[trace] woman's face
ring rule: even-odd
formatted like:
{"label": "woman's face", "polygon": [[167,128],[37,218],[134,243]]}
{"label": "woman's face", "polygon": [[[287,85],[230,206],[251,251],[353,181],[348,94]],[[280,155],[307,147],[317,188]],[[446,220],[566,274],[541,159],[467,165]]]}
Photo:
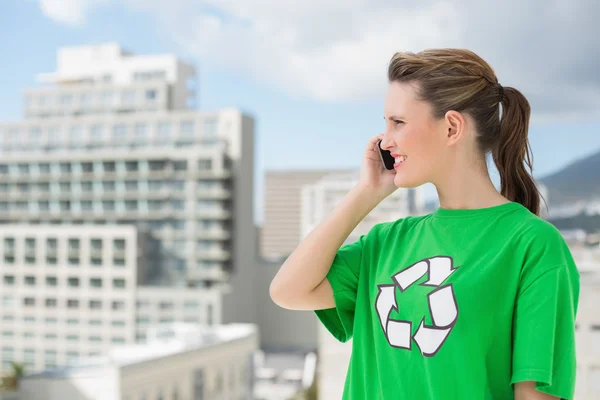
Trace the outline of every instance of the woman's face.
{"label": "woman's face", "polygon": [[395,183],[397,187],[412,188],[435,180],[446,158],[447,144],[447,126],[443,117],[438,122],[432,117],[431,106],[424,102],[417,100],[414,84],[408,83],[391,82],[388,88],[385,100],[384,115],[386,122],[386,127],[381,145],[384,150],[389,150],[395,157],[400,156],[401,161],[396,163]]}

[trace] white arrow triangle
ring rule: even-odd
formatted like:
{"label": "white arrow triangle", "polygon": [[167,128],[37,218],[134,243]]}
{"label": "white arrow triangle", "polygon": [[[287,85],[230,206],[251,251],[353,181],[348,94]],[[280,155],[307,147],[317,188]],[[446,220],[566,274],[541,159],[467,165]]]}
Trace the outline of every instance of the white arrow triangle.
{"label": "white arrow triangle", "polygon": [[448,327],[456,321],[458,314],[458,310],[452,287],[450,284],[432,292],[428,295],[429,299],[429,303],[433,324],[437,327]]}
{"label": "white arrow triangle", "polygon": [[419,347],[423,355],[430,356],[434,355],[439,349],[450,332],[452,328],[442,329],[424,326],[424,321],[421,322],[414,336],[415,341]]}
{"label": "white arrow triangle", "polygon": [[436,257],[429,259],[429,272],[428,281],[424,282],[423,285],[438,286],[448,278],[456,269],[453,269],[452,260],[450,257],[445,257]]}
{"label": "white arrow triangle", "polygon": [[376,307],[379,318],[383,329],[386,334],[387,332],[387,323],[390,313],[393,308],[398,310],[395,297],[395,285],[378,285],[379,293],[376,300]]}
{"label": "white arrow triangle", "polygon": [[428,267],[427,261],[421,261],[407,268],[393,276],[393,278],[397,283],[401,290],[402,291],[406,290],[407,288],[426,274]]}

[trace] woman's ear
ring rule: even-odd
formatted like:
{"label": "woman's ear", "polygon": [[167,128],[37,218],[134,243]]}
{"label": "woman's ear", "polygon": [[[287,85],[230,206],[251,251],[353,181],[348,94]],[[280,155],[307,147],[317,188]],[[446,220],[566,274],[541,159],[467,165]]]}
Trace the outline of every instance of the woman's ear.
{"label": "woman's ear", "polygon": [[456,111],[450,110],[445,115],[444,120],[444,124],[446,129],[448,145],[452,145],[460,141],[465,134],[466,128],[465,124],[465,120],[462,114]]}

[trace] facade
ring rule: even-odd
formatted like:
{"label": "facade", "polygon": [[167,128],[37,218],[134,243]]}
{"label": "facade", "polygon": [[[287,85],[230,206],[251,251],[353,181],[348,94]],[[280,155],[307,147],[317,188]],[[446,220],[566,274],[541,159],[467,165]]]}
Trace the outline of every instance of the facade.
{"label": "facade", "polygon": [[[24,121],[0,124],[0,148],[2,152],[0,196],[0,223],[58,224],[134,224],[157,240],[160,255],[151,259],[149,283],[155,285],[185,284],[204,287],[225,282],[234,265],[235,242],[245,248],[243,241],[234,241],[234,220],[244,232],[254,228],[251,217],[237,215],[246,212],[246,204],[252,203],[253,163],[253,120],[234,109],[204,114],[189,108],[195,95],[190,86],[195,73],[192,67],[170,56],[135,56],[113,44],[59,49],[56,73],[40,74],[39,79],[52,85],[26,90],[24,96]],[[245,206],[236,207],[234,198]],[[251,227],[243,227],[250,220]]]}
{"label": "facade", "polygon": [[44,399],[49,400],[81,400],[94,399],[98,400],[181,399],[202,399],[211,400],[224,399],[247,400],[252,399],[254,362],[253,355],[259,345],[255,325],[245,324],[234,324],[205,329],[193,324],[169,324],[148,330],[148,343],[143,345],[130,345],[114,347],[105,355],[88,358],[66,368],[61,368],[26,377],[21,381],[20,400]]}
{"label": "facade", "polygon": [[7,371],[12,361],[24,362],[27,371],[37,371],[71,363],[91,355],[105,353],[112,345],[145,343],[147,329],[155,325],[180,321],[211,326],[221,324],[221,292],[216,288],[204,289],[137,286],[147,274],[147,264],[138,251],[148,245],[144,235],[139,234],[134,226],[39,226],[34,229],[27,225],[0,225],[0,317],[2,322],[0,330],[0,371]]}
{"label": "facade", "polygon": [[[56,72],[38,76],[45,85],[24,91],[24,120],[0,123],[0,227],[7,240],[8,264],[4,263],[2,289],[12,283],[16,287],[2,308],[3,328],[9,341],[2,340],[2,365],[6,366],[7,360],[23,360],[35,369],[62,364],[104,349],[107,344],[145,342],[145,328],[159,322],[181,321],[215,324],[226,322],[256,322],[257,316],[253,279],[257,244],[253,215],[254,153],[254,119],[232,108],[207,113],[194,110],[194,69],[172,56],[136,56],[113,44],[59,49]],[[122,259],[112,257],[112,237],[126,233],[127,251],[135,252]],[[124,288],[114,288],[103,271],[98,278],[95,270],[127,272]],[[46,275],[52,264],[63,262],[63,272],[48,283]],[[35,309],[28,311],[32,300],[26,295],[34,283],[44,296],[35,298]],[[80,335],[66,333],[64,325],[87,328]],[[71,258],[71,244],[80,243],[81,258]],[[124,306],[111,298],[119,289],[126,298]],[[68,344],[51,352],[52,340],[66,340]],[[16,273],[9,271],[11,259],[23,268]],[[86,310],[94,310],[106,317],[99,322]],[[47,297],[52,308],[53,316],[45,309]],[[117,312],[127,318],[109,320]],[[94,293],[103,294],[100,299],[85,297]],[[78,300],[79,312],[69,309]],[[48,255],[47,251],[59,252],[56,258]],[[57,332],[44,332],[55,324]],[[28,322],[41,331],[29,330]]]}
{"label": "facade", "polygon": [[[279,170],[277,171],[267,171],[265,175],[264,214],[264,223],[261,230],[260,249],[261,256],[268,260],[284,260],[293,251],[300,241],[302,236],[301,223],[302,203],[301,190],[304,185],[314,183],[326,175],[334,171],[328,170]],[[347,172],[346,169],[339,172]]]}

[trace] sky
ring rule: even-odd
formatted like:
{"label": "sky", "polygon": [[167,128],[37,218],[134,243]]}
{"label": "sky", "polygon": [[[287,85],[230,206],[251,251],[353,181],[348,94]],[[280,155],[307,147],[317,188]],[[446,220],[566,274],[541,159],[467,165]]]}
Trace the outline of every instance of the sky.
{"label": "sky", "polygon": [[[57,48],[115,42],[137,54],[173,54],[197,67],[198,76],[198,108],[208,111],[235,106],[256,119],[255,221],[263,222],[264,171],[282,169],[359,168],[366,140],[384,129],[383,110],[387,64],[394,51],[415,51],[435,47],[459,47],[474,50],[491,64],[501,85],[517,87],[529,99],[532,109],[530,140],[534,158],[534,177],[541,178],[584,156],[600,151],[600,48],[596,43],[600,33],[600,3],[593,0],[559,1],[529,1],[481,2],[473,0],[403,2],[396,0],[208,0],[4,0],[0,6],[0,55],[0,121],[21,120],[21,91],[37,85],[36,74],[55,70]],[[436,194],[429,185],[425,195],[431,200]]]}

